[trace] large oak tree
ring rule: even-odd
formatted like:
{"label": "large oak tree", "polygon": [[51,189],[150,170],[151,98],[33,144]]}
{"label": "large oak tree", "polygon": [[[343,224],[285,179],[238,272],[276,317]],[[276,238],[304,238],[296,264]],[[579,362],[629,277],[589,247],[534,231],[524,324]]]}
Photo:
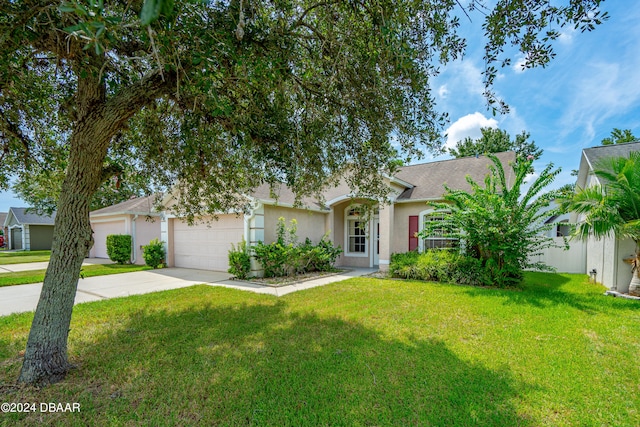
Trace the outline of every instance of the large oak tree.
{"label": "large oak tree", "polygon": [[63,168],[65,177],[58,198],[52,255],[29,336],[19,381],[26,383],[49,383],[62,379],[68,371],[67,338],[81,263],[93,243],[88,214],[91,200],[103,183],[122,173],[122,166],[108,159],[125,159],[156,187],[175,189],[178,213],[192,219],[197,215],[242,208],[243,200],[237,196],[264,182],[284,182],[303,195],[317,192],[348,165],[354,191],[373,196],[383,194],[381,172],[391,173],[398,153],[391,140],[408,156],[438,144],[445,117],[436,110],[429,83],[440,65],[463,54],[465,43],[457,34],[459,15],[482,19],[487,37],[485,81],[489,103],[503,107],[490,90],[498,69],[520,50],[530,66],[544,65],[553,57],[551,43],[565,23],[590,30],[606,15],[598,11],[600,0],[543,1],[539,0],[498,0],[494,8],[478,15],[472,10],[483,7],[477,0],[464,9],[456,0],[220,0],[216,1],[130,0],[2,0],[0,7],[0,175],[5,189],[10,175],[22,171]]}

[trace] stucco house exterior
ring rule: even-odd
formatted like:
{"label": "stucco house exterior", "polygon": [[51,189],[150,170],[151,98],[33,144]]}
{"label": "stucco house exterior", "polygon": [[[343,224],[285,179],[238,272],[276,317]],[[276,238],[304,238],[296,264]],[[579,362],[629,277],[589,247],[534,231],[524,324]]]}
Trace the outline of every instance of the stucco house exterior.
{"label": "stucco house exterior", "polygon": [[131,262],[137,264],[144,264],[142,253],[142,246],[148,244],[152,239],[160,238],[160,213],[154,209],[155,195],[128,200],[115,205],[92,211],[90,215],[90,221],[93,232],[94,244],[89,253],[88,257],[103,258],[108,258],[106,242],[107,235],[114,234],[126,234],[132,236],[132,257]]}
{"label": "stucco house exterior", "polygon": [[[228,250],[243,239],[251,246],[260,241],[270,243],[275,241],[277,218],[284,217],[287,222],[296,218],[299,239],[308,238],[317,243],[325,234],[336,245],[341,246],[344,252],[336,262],[336,266],[363,267],[378,267],[383,270],[388,269],[391,254],[448,244],[446,237],[434,236],[423,240],[416,238],[416,233],[422,230],[425,220],[433,211],[426,203],[442,200],[445,184],[454,189],[470,190],[466,175],[481,183],[488,173],[491,161],[486,155],[412,165],[403,167],[392,177],[385,178],[391,190],[387,203],[378,205],[368,218],[364,218],[362,204],[369,201],[355,197],[345,183],[329,189],[323,194],[325,203],[306,199],[302,209],[294,207],[294,193],[284,186],[274,189],[275,198],[267,185],[257,189],[251,194],[252,208],[249,213],[227,213],[218,215],[218,221],[207,221],[208,217],[190,227],[184,219],[176,217],[168,211],[163,212],[161,222],[161,240],[165,242],[168,266],[226,271],[228,267]],[[508,164],[515,161],[515,152],[504,152],[496,155],[503,165],[509,182],[513,180],[513,170]],[[171,206],[171,195],[162,204]],[[254,265],[254,273],[259,275],[260,266]]]}
{"label": "stucco house exterior", "polygon": [[[633,255],[635,251],[635,244],[632,239],[617,239],[614,235],[601,239],[589,238],[586,243],[586,274],[595,270],[595,280],[609,288],[623,293],[628,292],[629,285],[632,275],[629,265],[623,262],[624,257]],[[578,188],[585,188],[602,184],[594,173],[598,163],[601,159],[612,157],[628,157],[631,152],[640,150],[640,142],[601,146],[584,149],[582,153],[576,186]],[[580,222],[582,218],[574,214],[571,222]]]}
{"label": "stucco house exterior", "polygon": [[56,214],[48,215],[41,215],[27,211],[30,208],[20,207],[11,207],[8,212],[4,222],[4,227],[6,231],[7,249],[39,250],[47,250],[51,249],[53,236],[54,223]]}

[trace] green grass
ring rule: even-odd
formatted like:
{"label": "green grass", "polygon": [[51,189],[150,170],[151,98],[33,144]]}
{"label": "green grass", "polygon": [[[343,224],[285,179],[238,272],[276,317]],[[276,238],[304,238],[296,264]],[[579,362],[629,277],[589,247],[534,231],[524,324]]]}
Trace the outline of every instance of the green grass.
{"label": "green grass", "polygon": [[64,382],[41,389],[11,387],[18,375],[32,313],[0,318],[0,402],[79,402],[82,412],[71,414],[6,414],[0,421],[6,425],[215,425],[316,426],[321,425],[376,426],[633,426],[640,425],[640,371],[637,366],[640,355],[640,303],[602,296],[603,287],[587,283],[583,276],[528,273],[522,290],[500,290],[417,282],[360,278],[291,294],[281,298],[205,286],[92,303],[76,306],[70,332],[70,357],[77,367]]}
{"label": "green grass", "polygon": [[[146,270],[152,269],[150,267],[141,265],[123,264],[125,265],[113,264],[98,264],[94,265],[86,265],[82,267],[81,274],[83,278],[90,277],[99,276]],[[0,274],[0,287],[43,282],[46,269],[35,270],[7,273]]]}
{"label": "green grass", "polygon": [[0,252],[0,265],[4,265],[24,263],[39,262],[44,262],[49,261],[51,250],[42,250],[40,251],[29,251],[7,252]]}

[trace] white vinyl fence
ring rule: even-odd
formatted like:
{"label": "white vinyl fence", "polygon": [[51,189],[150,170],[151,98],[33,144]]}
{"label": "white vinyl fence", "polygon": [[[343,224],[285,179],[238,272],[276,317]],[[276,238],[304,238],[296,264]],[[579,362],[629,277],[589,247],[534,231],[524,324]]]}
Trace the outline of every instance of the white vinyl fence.
{"label": "white vinyl fence", "polygon": [[[540,261],[550,266],[555,268],[558,273],[586,273],[586,243],[578,240],[573,240],[568,243],[570,243],[570,249],[565,251],[563,248],[549,248],[545,250],[543,254],[535,257],[531,257],[531,261],[536,262]],[[564,246],[562,237],[553,238],[558,245]]]}

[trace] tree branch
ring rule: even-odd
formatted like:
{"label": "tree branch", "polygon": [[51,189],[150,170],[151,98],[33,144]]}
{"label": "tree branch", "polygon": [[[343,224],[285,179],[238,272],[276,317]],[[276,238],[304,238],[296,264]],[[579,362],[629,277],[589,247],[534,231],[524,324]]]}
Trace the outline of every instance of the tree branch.
{"label": "tree branch", "polygon": [[30,147],[34,145],[32,140],[27,136],[22,133],[19,126],[9,120],[6,116],[2,110],[0,110],[0,129],[5,133],[10,135],[19,141],[24,147],[26,155],[25,157],[29,157]]}

